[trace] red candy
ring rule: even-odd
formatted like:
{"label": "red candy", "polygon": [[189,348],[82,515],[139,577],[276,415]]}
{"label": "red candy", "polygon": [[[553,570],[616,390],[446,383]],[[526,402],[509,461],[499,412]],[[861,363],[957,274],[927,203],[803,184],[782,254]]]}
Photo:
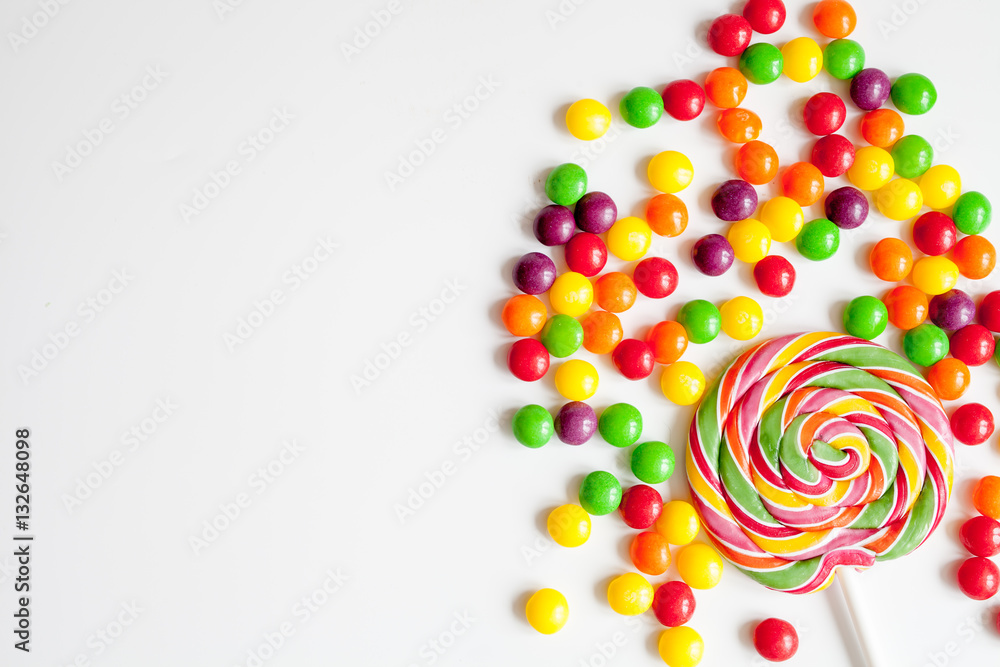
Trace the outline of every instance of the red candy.
{"label": "red candy", "polygon": [[814,134],[824,136],[837,132],[843,126],[846,116],[846,106],[842,99],[834,93],[822,92],[814,95],[807,101],[803,114],[807,129]]}
{"label": "red candy", "polygon": [[965,561],[958,570],[958,579],[959,587],[966,596],[975,600],[986,600],[992,598],[997,592],[1000,585],[1000,571],[992,561],[983,557],[973,557]]}
{"label": "red candy", "polygon": [[754,646],[761,657],[773,662],[784,662],[794,656],[797,651],[799,642],[797,634],[793,626],[789,623],[783,620],[775,618],[769,618],[758,624],[754,630],[753,637]]}
{"label": "red candy", "polygon": [[659,517],[662,510],[662,498],[656,490],[647,485],[639,484],[626,489],[623,493],[619,508],[619,513],[626,524],[630,527],[635,529],[644,530],[652,526]]}
{"label": "red candy", "polygon": [[986,516],[977,516],[963,523],[960,532],[961,542],[972,555],[982,557],[991,557],[1000,553],[1000,522]]}
{"label": "red candy", "polygon": [[667,297],[675,291],[678,281],[678,274],[676,269],[670,261],[659,257],[648,257],[637,264],[633,273],[633,280],[639,292],[648,297],[657,299]]}
{"label": "red candy", "polygon": [[833,178],[843,175],[853,166],[855,158],[855,148],[851,141],[841,135],[835,134],[829,134],[818,139],[814,145],[811,156],[811,161],[820,171],[824,176]]}
{"label": "red candy", "polygon": [[691,80],[684,79],[672,82],[665,87],[662,93],[662,97],[665,111],[675,119],[685,121],[692,120],[701,114],[705,104],[705,92],[699,84]]}
{"label": "red candy", "polygon": [[991,331],[1000,333],[1000,291],[995,291],[987,294],[980,303],[978,309],[978,319],[979,323],[987,328]]}
{"label": "red candy", "polygon": [[743,11],[743,16],[749,23],[753,31],[763,34],[772,34],[781,28],[786,18],[786,8],[781,0],[748,0]]}
{"label": "red candy", "polygon": [[535,381],[541,379],[549,368],[549,352],[540,341],[530,338],[525,338],[517,341],[512,345],[508,355],[508,366],[513,375],[522,381]]}
{"label": "red candy", "polygon": [[749,44],[752,36],[752,29],[749,22],[744,17],[732,14],[728,14],[719,17],[713,21],[709,28],[708,35],[708,42],[711,49],[719,55],[730,57],[742,54]]}
{"label": "red candy", "polygon": [[580,232],[573,236],[565,246],[565,257],[568,268],[587,277],[592,277],[598,274],[605,266],[608,256],[608,251],[604,242],[598,235],[586,232]]}
{"label": "red candy", "polygon": [[652,603],[652,609],[658,621],[663,625],[669,627],[677,627],[687,624],[693,615],[696,605],[692,589],[686,583],[679,581],[668,581],[657,588]]}
{"label": "red candy", "polygon": [[646,378],[652,373],[654,366],[654,356],[652,351],[646,343],[637,339],[626,339],[617,345],[612,354],[613,362],[623,376],[631,380],[640,380]]}
{"label": "red candy", "polygon": [[952,415],[950,421],[953,434],[960,442],[972,446],[982,444],[991,436],[994,430],[994,419],[990,410],[980,403],[968,403],[958,408]]}
{"label": "red candy", "polygon": [[914,243],[919,250],[928,255],[936,256],[945,254],[955,246],[957,241],[957,229],[953,221],[947,216],[942,213],[934,211],[926,213],[918,218],[914,223],[913,228]]}
{"label": "red candy", "polygon": [[794,286],[796,274],[794,268],[788,260],[778,255],[770,255],[755,263],[753,270],[753,275],[758,287],[764,295],[774,297],[783,297],[790,293]]}
{"label": "red candy", "polygon": [[995,341],[991,332],[984,326],[977,324],[970,324],[954,332],[950,339],[950,352],[952,356],[964,362],[969,366],[979,366],[988,362],[995,352]]}

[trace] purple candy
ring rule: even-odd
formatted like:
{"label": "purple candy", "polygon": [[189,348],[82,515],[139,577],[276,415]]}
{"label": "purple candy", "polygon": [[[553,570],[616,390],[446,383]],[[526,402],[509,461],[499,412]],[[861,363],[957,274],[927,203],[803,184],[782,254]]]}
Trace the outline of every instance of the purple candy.
{"label": "purple candy", "polygon": [[869,111],[877,109],[883,105],[890,96],[891,84],[889,77],[881,70],[874,68],[867,68],[859,72],[851,81],[850,94],[853,101],[862,110]]}
{"label": "purple candy", "polygon": [[928,313],[932,322],[944,330],[955,331],[972,323],[976,312],[976,307],[972,298],[966,293],[960,290],[954,289],[934,297],[930,300]]}
{"label": "purple candy", "polygon": [[705,275],[716,276],[724,274],[732,265],[734,261],[734,252],[732,246],[724,236],[717,234],[711,234],[703,237],[697,241],[692,249],[692,258],[697,269]]}
{"label": "purple candy", "polygon": [[534,221],[534,233],[536,237],[543,245],[550,246],[563,245],[571,239],[575,232],[575,223],[573,212],[568,207],[556,205],[550,205],[543,208],[537,215]]}
{"label": "purple candy", "polygon": [[720,185],[713,195],[711,204],[714,212],[721,220],[734,222],[750,218],[755,212],[758,202],[757,194],[753,186],[742,180],[734,179],[725,182]]}
{"label": "purple candy", "polygon": [[541,294],[549,290],[556,278],[556,268],[552,259],[542,253],[532,252],[522,256],[514,266],[512,273],[515,286],[524,293],[534,295]]}
{"label": "purple candy", "polygon": [[595,234],[607,232],[617,220],[617,208],[611,197],[604,193],[595,191],[585,194],[576,204],[574,213],[576,224],[581,230]]}
{"label": "purple candy", "polygon": [[868,217],[869,211],[869,203],[864,193],[854,187],[846,186],[832,191],[828,195],[825,201],[825,211],[826,217],[842,229],[853,229],[862,225]]}
{"label": "purple candy", "polygon": [[597,417],[593,409],[586,403],[575,401],[566,404],[561,408],[554,421],[555,432],[564,443],[572,445],[581,445],[585,443],[593,436],[597,429]]}

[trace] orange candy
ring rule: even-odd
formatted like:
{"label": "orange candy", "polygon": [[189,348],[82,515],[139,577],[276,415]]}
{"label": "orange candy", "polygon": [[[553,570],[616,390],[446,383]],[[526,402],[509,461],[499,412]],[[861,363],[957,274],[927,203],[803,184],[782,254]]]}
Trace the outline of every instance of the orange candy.
{"label": "orange candy", "polygon": [[581,322],[584,335],[583,345],[585,349],[594,354],[610,354],[623,338],[623,329],[619,318],[613,313],[602,311],[594,311],[587,315]]}
{"label": "orange candy", "polygon": [[663,574],[670,565],[670,557],[669,546],[666,539],[657,532],[645,531],[635,536],[630,547],[630,556],[633,563],[639,571],[649,575],[657,576]]}
{"label": "orange candy", "polygon": [[906,243],[896,238],[886,238],[879,241],[874,247],[870,255],[870,265],[874,274],[882,280],[890,282],[898,282],[902,280],[909,274],[913,264],[913,258],[912,251]]}
{"label": "orange candy", "polygon": [[738,107],[742,102],[747,92],[748,86],[747,80],[738,69],[730,67],[721,67],[714,70],[707,75],[705,82],[705,91],[708,98],[715,106],[725,109]]}
{"label": "orange candy", "polygon": [[890,323],[902,330],[907,331],[924,322],[928,313],[928,302],[927,297],[923,292],[912,286],[902,285],[893,289],[884,297],[883,301],[887,308]]}
{"label": "orange candy", "polygon": [[861,133],[866,142],[874,146],[889,149],[904,133],[904,123],[900,114],[891,109],[881,108],[866,113],[861,119]]}
{"label": "orange candy", "polygon": [[720,112],[717,121],[717,125],[720,132],[726,139],[732,142],[741,144],[755,140],[759,137],[762,127],[761,119],[754,112],[740,108],[731,108]]}
{"label": "orange candy", "polygon": [[973,494],[973,502],[976,509],[985,516],[1000,520],[1000,477],[990,475],[984,477],[976,484]]}
{"label": "orange candy", "polygon": [[675,237],[684,232],[688,223],[688,211],[686,206],[680,198],[672,194],[664,193],[653,197],[646,206],[646,221],[654,233],[668,237]]}
{"label": "orange candy", "polygon": [[652,350],[656,362],[663,364],[670,364],[680,359],[687,347],[688,341],[686,331],[683,326],[674,321],[664,321],[655,325],[646,336],[646,342]]}
{"label": "orange candy", "polygon": [[637,295],[637,288],[631,277],[624,273],[618,272],[609,272],[598,278],[594,285],[595,299],[600,308],[612,313],[618,313],[626,311],[634,305]]}
{"label": "orange candy", "polygon": [[843,0],[821,0],[814,9],[813,18],[814,24],[822,35],[835,39],[844,38],[851,34],[855,28],[857,19],[855,11],[849,3]]}
{"label": "orange candy", "polygon": [[754,185],[764,185],[774,179],[778,171],[778,156],[771,146],[763,142],[754,140],[742,145],[735,157],[735,167],[740,178]]}
{"label": "orange candy", "polygon": [[502,319],[505,327],[512,335],[520,337],[528,337],[537,334],[543,327],[547,319],[547,312],[545,306],[541,300],[534,296],[525,294],[520,294],[509,299],[502,310]]}
{"label": "orange candy", "polygon": [[961,275],[974,280],[982,279],[990,275],[996,264],[996,252],[992,243],[983,236],[971,235],[961,238],[953,249],[953,260],[958,268]]}
{"label": "orange candy", "polygon": [[956,400],[962,397],[970,384],[971,378],[969,368],[963,361],[953,358],[945,358],[933,365],[928,371],[927,380],[939,398],[943,400]]}
{"label": "orange candy", "polygon": [[814,204],[822,197],[824,190],[824,177],[817,167],[807,162],[799,162],[788,167],[782,175],[781,180],[782,191],[783,195],[792,199],[804,207]]}

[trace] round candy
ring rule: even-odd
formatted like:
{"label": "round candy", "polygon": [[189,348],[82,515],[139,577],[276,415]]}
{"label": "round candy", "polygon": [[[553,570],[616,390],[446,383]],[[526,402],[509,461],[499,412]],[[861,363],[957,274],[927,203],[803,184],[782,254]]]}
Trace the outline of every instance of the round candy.
{"label": "round candy", "polygon": [[584,334],[583,345],[586,350],[595,354],[606,354],[611,352],[623,338],[623,331],[620,320],[615,314],[604,311],[595,311],[587,315],[581,322]]}
{"label": "round candy", "polygon": [[848,39],[836,39],[828,44],[824,50],[824,68],[835,78],[841,80],[851,79],[863,69],[865,64],[865,51],[858,42]]}
{"label": "round candy", "polygon": [[972,555],[987,558],[1000,554],[1000,522],[986,516],[977,516],[965,522],[960,530],[960,538],[962,543]]}
{"label": "round candy", "polygon": [[752,36],[752,30],[750,24],[744,17],[732,14],[728,14],[716,18],[709,27],[707,38],[710,48],[717,54],[728,57],[740,55],[746,50]]}
{"label": "round candy", "polygon": [[782,47],[780,52],[783,60],[782,71],[787,77],[797,82],[804,82],[809,81],[816,77],[823,68],[823,52],[819,45],[812,39],[808,37],[799,37],[788,42]]}
{"label": "round candy", "polygon": [[674,404],[684,406],[693,404],[699,400],[705,391],[706,383],[703,373],[695,364],[685,361],[678,361],[666,367],[661,376],[661,389],[665,396]]}
{"label": "round candy", "polygon": [[675,500],[664,504],[660,517],[656,520],[655,529],[665,537],[670,544],[680,546],[686,545],[693,541],[700,529],[700,521],[697,513],[692,505],[686,501]]}
{"label": "round candy", "polygon": [[951,358],[945,358],[933,365],[928,371],[927,380],[939,398],[943,400],[956,400],[962,397],[968,388],[971,380],[971,375],[968,367],[962,360]]}
{"label": "round candy", "polygon": [[654,366],[653,352],[645,342],[637,339],[624,339],[615,349],[612,353],[612,361],[621,374],[629,380],[640,380],[646,378],[652,373]]}
{"label": "round candy", "polygon": [[624,490],[619,510],[621,517],[628,526],[635,529],[645,530],[654,524],[662,511],[662,498],[656,490],[646,484],[638,484]]}
{"label": "round candy", "polygon": [[922,192],[918,185],[911,180],[898,178],[890,181],[877,191],[875,198],[879,211],[886,217],[892,220],[901,221],[912,218],[918,214],[923,205],[923,197]]}
{"label": "round candy", "polygon": [[587,175],[583,168],[573,163],[566,163],[558,166],[549,173],[545,183],[545,193],[556,205],[566,206],[574,205],[587,191]]}
{"label": "round candy", "polygon": [[716,586],[721,579],[723,567],[723,561],[717,552],[709,545],[702,543],[691,543],[681,548],[676,555],[676,561],[678,572],[685,583],[696,589],[710,589]]}
{"label": "round candy", "polygon": [[931,110],[937,101],[937,91],[932,82],[925,75],[910,73],[898,77],[891,87],[891,97],[893,103],[901,112],[912,115],[922,115]]}
{"label": "round candy", "polygon": [[741,108],[733,108],[720,111],[717,120],[717,126],[723,137],[732,142],[742,144],[755,140],[759,137],[762,127],[761,121],[757,113]]}
{"label": "round candy", "polygon": [[824,191],[824,177],[817,167],[807,162],[799,162],[792,165],[785,170],[781,178],[782,194],[794,200],[802,206],[809,206],[819,201]]}
{"label": "round candy", "polygon": [[[512,279],[517,288],[529,295],[541,294],[549,290],[552,286],[556,278],[556,268],[554,262],[546,255],[536,252],[524,254],[516,263],[512,272]],[[546,207],[549,208],[560,209],[564,207]]]}
{"label": "round candy", "polygon": [[761,222],[769,228],[773,241],[786,242],[793,240],[799,233],[804,223],[804,214],[801,206],[794,200],[787,197],[780,196],[771,199],[762,206],[759,217]]}
{"label": "round candy", "polygon": [[687,347],[688,343],[686,331],[677,321],[663,321],[653,326],[647,334],[646,341],[653,353],[655,362],[663,364],[670,364],[680,359]]}
{"label": "round candy", "polygon": [[575,223],[572,211],[567,206],[550,205],[543,208],[534,219],[533,230],[538,241],[547,246],[553,246],[565,244],[572,238],[575,230]]}
{"label": "round candy", "polygon": [[690,586],[680,581],[668,581],[658,587],[655,592],[652,605],[652,609],[658,621],[663,625],[669,627],[679,627],[688,623],[693,615],[696,607],[695,598]]}
{"label": "round candy", "polygon": [[583,340],[583,330],[581,324],[574,318],[558,313],[548,320],[541,331],[540,340],[551,356],[559,358],[567,357],[575,353],[581,345]]}
{"label": "round candy", "polygon": [[664,298],[670,295],[675,291],[678,281],[678,274],[673,264],[667,260],[659,257],[649,257],[639,262],[634,269],[632,278],[638,291],[647,297],[657,299]]}
{"label": "round candy", "polygon": [[670,563],[670,554],[668,542],[659,534],[651,531],[644,531],[635,536],[630,546],[630,557],[634,566],[642,573],[655,576],[665,573]]}
{"label": "round candy", "polygon": [[734,223],[730,228],[727,238],[733,248],[734,255],[738,260],[749,263],[755,263],[767,256],[771,245],[771,233],[768,227],[757,220],[751,219],[746,219]]}
{"label": "round candy", "polygon": [[856,14],[852,6],[844,0],[822,0],[815,7],[813,13],[813,22],[820,33],[827,37],[837,39],[846,37],[852,33],[856,25]]}
{"label": "round candy", "polygon": [[554,311],[573,317],[579,317],[588,311],[593,301],[594,295],[594,289],[592,283],[584,276],[575,272],[566,272],[555,279],[549,292],[549,300]]}
{"label": "round candy", "polygon": [[539,332],[546,322],[547,312],[545,307],[541,300],[534,296],[526,294],[521,294],[513,297],[507,301],[502,312],[502,320],[506,329],[513,335],[520,337],[527,337],[532,336]]}
{"label": "round candy", "polygon": [[794,286],[796,274],[794,268],[788,260],[778,255],[771,255],[764,258],[753,267],[753,275],[758,288],[762,294],[772,297],[783,297],[790,293]]}
{"label": "round candy", "polygon": [[652,88],[641,86],[631,89],[622,99],[619,106],[620,113],[625,122],[634,127],[641,128],[648,128],[655,124],[661,117],[664,111],[662,96]]}
{"label": "round candy", "polygon": [[717,337],[721,329],[721,316],[718,308],[711,302],[701,299],[686,302],[681,308],[678,314],[677,321],[683,326],[687,333],[689,341],[699,344],[708,343]]}
{"label": "round candy", "polygon": [[624,615],[637,615],[645,612],[650,608],[654,594],[652,587],[642,575],[630,572],[617,577],[610,582],[608,589],[608,600],[611,607],[615,612]]}
{"label": "round candy", "polygon": [[859,190],[850,186],[845,186],[832,191],[827,197],[825,203],[825,211],[827,218],[833,222],[842,229],[853,229],[861,226],[867,218],[869,213],[869,204],[865,195]]}
{"label": "round candy", "polygon": [[555,432],[561,441],[570,445],[583,445],[593,436],[597,429],[597,416],[591,407],[585,403],[578,401],[574,401],[564,405],[557,414],[554,423]]}
{"label": "round candy", "polygon": [[620,504],[622,496],[622,490],[619,482],[612,473],[604,471],[596,471],[587,475],[582,481],[578,495],[581,506],[591,515],[600,516],[609,514],[617,510]]}
{"label": "round candy", "polygon": [[565,259],[569,269],[587,277],[592,277],[600,273],[606,264],[608,256],[607,247],[601,238],[595,234],[587,232],[581,232],[574,235],[565,246]]}
{"label": "round candy", "polygon": [[795,240],[796,247],[801,255],[806,258],[815,261],[825,260],[833,256],[839,247],[839,227],[828,219],[820,218],[805,224],[802,230]]}
{"label": "round candy", "polygon": [[594,284],[595,300],[600,307],[608,312],[619,313],[627,311],[635,302],[637,295],[637,289],[632,279],[626,274],[619,272],[609,272],[598,278]]}
{"label": "round candy", "polygon": [[735,167],[738,175],[746,182],[756,185],[762,185],[768,183],[774,179],[778,172],[779,162],[777,154],[769,144],[759,141],[750,141],[743,145],[737,152],[735,159]]}
{"label": "round candy", "polygon": [[549,353],[540,341],[530,338],[524,338],[515,342],[511,347],[508,354],[508,368],[514,376],[523,381],[536,381],[542,378],[549,368]]}
{"label": "round candy", "polygon": [[889,321],[896,327],[905,331],[912,329],[924,322],[928,313],[928,303],[926,295],[918,289],[907,285],[902,285],[891,290],[883,299],[889,315]]}
{"label": "round candy", "polygon": [[917,249],[926,254],[935,256],[947,254],[955,245],[957,240],[957,230],[952,220],[941,212],[927,212],[918,218],[913,225],[913,238]]}
{"label": "round candy", "polygon": [[959,173],[952,167],[948,165],[933,165],[920,178],[919,184],[924,196],[924,201],[929,208],[936,209],[944,209],[954,205],[961,193],[961,179]]}
{"label": "round candy", "polygon": [[683,121],[692,120],[701,114],[705,104],[705,92],[699,84],[691,80],[686,79],[675,81],[667,85],[662,92],[664,110],[675,119]]}
{"label": "round candy", "polygon": [[970,366],[980,366],[986,363],[993,357],[995,350],[995,341],[991,332],[984,326],[977,324],[971,324],[958,330],[951,336],[950,349],[952,356],[964,362]]}
{"label": "round candy", "polygon": [[870,265],[873,272],[879,279],[890,282],[898,282],[904,279],[909,273],[912,267],[913,261],[912,253],[908,245],[900,239],[892,238],[881,239],[874,247],[870,255]]}
{"label": "round candy", "polygon": [[607,237],[607,246],[611,253],[620,259],[627,261],[633,261],[642,258],[649,249],[652,239],[652,232],[648,224],[642,219],[635,217],[626,217],[616,222],[609,231]]}
{"label": "round candy", "polygon": [[754,646],[761,657],[772,662],[783,662],[793,657],[798,649],[799,641],[797,633],[792,625],[786,621],[775,618],[770,618],[761,622],[755,627],[753,635]]}
{"label": "round candy", "polygon": [[777,80],[783,71],[784,64],[782,51],[773,45],[766,43],[757,43],[745,48],[740,57],[739,64],[739,69],[749,82],[760,85],[768,84]]}
{"label": "round candy", "polygon": [[843,319],[845,330],[851,335],[868,340],[872,340],[884,332],[889,321],[886,306],[878,299],[872,296],[860,296],[850,302],[844,312]]}
{"label": "round candy", "polygon": [[574,210],[575,223],[583,231],[595,234],[600,234],[609,230],[617,219],[617,208],[611,197],[601,192],[596,191],[585,194],[576,204]]}
{"label": "round candy", "polygon": [[569,132],[576,138],[589,141],[602,137],[610,127],[611,121],[611,113],[605,105],[593,99],[581,99],[570,105],[566,115],[566,122]]}
{"label": "round candy", "polygon": [[833,93],[823,92],[816,94],[809,98],[804,107],[803,116],[806,127],[810,132],[819,136],[829,135],[838,131],[843,125],[846,118],[846,106],[839,96]]}
{"label": "round candy", "polygon": [[656,189],[665,193],[676,193],[689,186],[693,178],[693,167],[689,157],[677,151],[663,151],[652,158],[647,168],[647,175],[651,185]]}
{"label": "round candy", "polygon": [[987,600],[996,595],[1000,586],[1000,569],[990,559],[981,557],[972,557],[963,562],[958,571],[958,579],[959,587],[966,596],[975,600]]}
{"label": "round candy", "polygon": [[638,409],[628,403],[618,403],[605,408],[599,419],[598,426],[599,432],[606,442],[616,447],[622,448],[630,446],[639,440],[642,430],[642,417]]}
{"label": "round candy", "polygon": [[639,445],[633,450],[630,461],[630,466],[633,473],[639,480],[647,484],[659,484],[665,482],[672,476],[675,465],[675,457],[671,448],[665,443],[658,441],[650,441]]}
{"label": "round candy", "polygon": [[906,135],[900,139],[892,146],[891,153],[896,172],[903,178],[916,179],[925,173],[931,166],[934,154],[931,144],[925,139],[917,135]]}
{"label": "round candy", "polygon": [[646,206],[646,220],[652,231],[661,236],[675,237],[684,232],[688,223],[688,210],[683,201],[675,195],[667,193],[663,193],[652,198]]}
{"label": "round candy", "polygon": [[882,148],[868,145],[857,150],[854,163],[847,172],[849,180],[858,188],[869,191],[877,190],[889,182],[894,172],[894,164],[892,156]]}
{"label": "round candy", "polygon": [[658,652],[661,658],[668,667],[695,667],[701,662],[704,652],[704,642],[698,632],[687,626],[680,626],[666,629],[662,632],[658,641]]}
{"label": "round candy", "polygon": [[935,257],[931,256],[921,258],[915,262],[912,272],[912,279],[915,286],[922,291],[929,295],[941,294],[953,288],[957,282],[958,276],[958,268],[952,261],[944,257]]}
{"label": "round candy", "polygon": [[860,71],[851,79],[850,94],[852,100],[858,108],[868,111],[881,107],[889,97],[891,86],[889,78],[883,71],[875,68],[867,68]]}
{"label": "round candy", "polygon": [[717,107],[725,109],[738,107],[742,102],[747,92],[748,86],[747,80],[738,69],[730,67],[720,67],[710,72],[707,76],[705,82],[706,97]]}
{"label": "round candy", "polygon": [[991,222],[992,208],[990,201],[981,193],[974,191],[969,191],[959,196],[954,205],[952,216],[957,227],[963,234],[982,234]]}
{"label": "round candy", "polygon": [[861,132],[863,137],[869,144],[888,149],[898,140],[902,137],[904,130],[903,118],[894,110],[883,108],[867,112],[861,120]]}
{"label": "round candy", "polygon": [[750,297],[738,296],[724,303],[720,310],[722,330],[731,338],[742,341],[749,340],[759,334],[763,326],[763,313],[759,304]]}
{"label": "round candy", "polygon": [[692,259],[696,267],[701,273],[711,276],[718,276],[724,274],[732,266],[735,256],[733,248],[729,241],[720,234],[709,234],[698,240],[692,248]]}
{"label": "round candy", "polygon": [[745,5],[742,14],[749,24],[754,32],[765,34],[772,34],[782,27],[786,18],[786,9],[782,0],[748,0]]}
{"label": "round candy", "polygon": [[958,241],[954,248],[952,258],[962,275],[968,278],[976,280],[986,278],[994,270],[996,263],[996,250],[992,243],[983,236],[972,235],[964,237]]}
{"label": "round candy", "polygon": [[753,214],[757,207],[758,201],[756,190],[747,182],[739,179],[732,179],[722,183],[713,194],[711,202],[714,213],[719,219],[727,221],[735,221],[747,219]]}
{"label": "round candy", "polygon": [[1000,332],[1000,291],[995,291],[987,294],[981,301],[979,305],[978,315],[979,323],[985,326],[993,332]]}
{"label": "round candy", "polygon": [[520,408],[513,417],[511,426],[514,437],[521,444],[530,448],[538,448],[548,443],[554,432],[554,424],[552,416],[543,406],[532,404]]}
{"label": "round candy", "polygon": [[934,324],[947,331],[956,331],[965,327],[973,322],[976,312],[975,304],[972,298],[962,290],[953,289],[939,295],[934,296],[930,301],[928,315]]}
{"label": "round candy", "polygon": [[588,540],[591,530],[591,523],[590,516],[580,505],[566,504],[551,510],[547,520],[547,529],[549,534],[555,542],[561,546],[570,548],[580,546]]}
{"label": "round candy", "polygon": [[926,367],[932,366],[945,357],[949,350],[949,341],[946,333],[938,327],[930,323],[925,322],[909,330],[904,334],[903,343],[903,348],[907,358],[915,364]]}
{"label": "round candy", "polygon": [[814,145],[810,160],[825,177],[837,177],[846,173],[854,163],[855,157],[855,149],[853,144],[845,137],[836,134],[832,134],[819,138]]}
{"label": "round candy", "polygon": [[563,628],[569,616],[568,604],[565,597],[559,592],[553,589],[545,588],[534,593],[529,599],[526,605],[526,616],[529,623],[537,632],[544,634],[553,634]]}
{"label": "round candy", "polygon": [[555,371],[555,385],[558,392],[566,398],[572,401],[583,401],[592,397],[597,390],[599,379],[596,368],[588,362],[580,359],[572,359],[565,362]]}
{"label": "round candy", "polygon": [[973,492],[973,501],[975,509],[985,516],[1000,520],[1000,477],[989,475],[983,477],[977,482]]}

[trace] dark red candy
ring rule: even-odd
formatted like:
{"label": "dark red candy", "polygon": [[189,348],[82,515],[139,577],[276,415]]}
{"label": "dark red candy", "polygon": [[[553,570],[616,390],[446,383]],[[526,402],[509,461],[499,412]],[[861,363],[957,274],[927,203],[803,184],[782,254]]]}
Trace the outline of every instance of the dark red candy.
{"label": "dark red candy", "polygon": [[970,324],[959,329],[952,334],[950,341],[950,354],[970,366],[979,366],[988,362],[994,354],[995,348],[995,340],[991,332],[984,326],[977,324]]}
{"label": "dark red candy", "polygon": [[960,532],[961,542],[973,556],[990,557],[1000,554],[1000,522],[990,517],[984,516],[977,516],[963,523]]}
{"label": "dark red candy", "polygon": [[650,486],[643,484],[638,484],[627,489],[623,492],[621,502],[619,506],[619,513],[626,524],[635,529],[644,530],[652,526],[659,517],[662,510],[662,499],[659,493]]}
{"label": "dark red candy", "polygon": [[788,260],[778,255],[769,255],[756,263],[753,269],[753,275],[756,283],[761,292],[767,296],[776,297],[783,297],[790,293],[794,286],[796,274],[794,268]]}
{"label": "dark red candy", "polygon": [[685,121],[692,120],[700,115],[704,107],[706,97],[704,89],[694,81],[685,79],[675,81],[667,85],[662,92],[662,97],[665,111],[675,119]]}
{"label": "dark red candy", "polygon": [[772,34],[782,27],[786,18],[786,9],[782,0],[748,0],[742,12],[744,18],[746,18],[753,31],[763,34]]}
{"label": "dark red candy", "polygon": [[753,632],[753,642],[758,653],[767,660],[774,662],[783,662],[794,656],[797,651],[799,642],[797,633],[792,625],[786,621],[775,618],[769,618],[758,624]]}
{"label": "dark red candy", "polygon": [[633,272],[633,280],[639,292],[648,297],[657,299],[667,297],[675,291],[678,283],[678,274],[676,269],[670,261],[660,257],[648,257],[637,264]]}
{"label": "dark red candy", "polygon": [[708,30],[708,42],[711,49],[719,55],[730,57],[742,54],[749,44],[752,36],[752,29],[749,22],[743,16],[728,14],[719,17],[713,21]]}
{"label": "dark red candy", "polygon": [[951,250],[957,242],[957,229],[952,219],[940,212],[932,211],[922,215],[913,223],[913,238],[917,249],[926,254],[935,256],[943,255]]}
{"label": "dark red candy", "polygon": [[568,268],[587,277],[597,276],[604,267],[608,258],[608,250],[603,240],[595,234],[584,232],[575,234],[565,246],[565,257]]}
{"label": "dark red candy", "polygon": [[612,353],[612,360],[622,375],[631,380],[640,380],[646,378],[652,373],[655,361],[652,349],[643,341],[636,339],[625,339],[618,344]]}
{"label": "dark red candy", "polygon": [[994,562],[987,558],[981,557],[973,557],[965,561],[958,570],[958,579],[959,587],[965,595],[975,600],[986,600],[992,598],[997,592],[1000,585],[1000,572]]}
{"label": "dark red candy", "polygon": [[824,176],[832,178],[845,174],[853,165],[855,158],[855,148],[851,141],[842,135],[834,134],[829,134],[818,139],[814,145],[811,155],[811,163],[817,167]]}
{"label": "dark red candy", "polygon": [[696,607],[696,602],[691,587],[685,583],[680,581],[668,581],[657,588],[652,604],[652,609],[658,621],[663,625],[669,627],[677,627],[687,624],[693,615]]}
{"label": "dark red candy", "polygon": [[543,377],[549,368],[549,352],[541,342],[531,338],[525,338],[517,341],[512,345],[508,355],[508,367],[514,376],[524,381],[536,381]]}
{"label": "dark red candy", "polygon": [[993,332],[1000,333],[1000,291],[994,291],[987,294],[980,302],[978,309],[978,322]]}
{"label": "dark red candy", "polygon": [[808,130],[815,135],[823,136],[835,133],[843,126],[846,116],[846,106],[841,98],[834,93],[826,92],[814,94],[806,103],[803,113],[805,123]]}
{"label": "dark red candy", "polygon": [[968,403],[958,408],[951,416],[950,423],[954,437],[964,444],[971,445],[979,445],[986,441],[992,434],[994,430],[994,419],[990,410],[980,403]]}

